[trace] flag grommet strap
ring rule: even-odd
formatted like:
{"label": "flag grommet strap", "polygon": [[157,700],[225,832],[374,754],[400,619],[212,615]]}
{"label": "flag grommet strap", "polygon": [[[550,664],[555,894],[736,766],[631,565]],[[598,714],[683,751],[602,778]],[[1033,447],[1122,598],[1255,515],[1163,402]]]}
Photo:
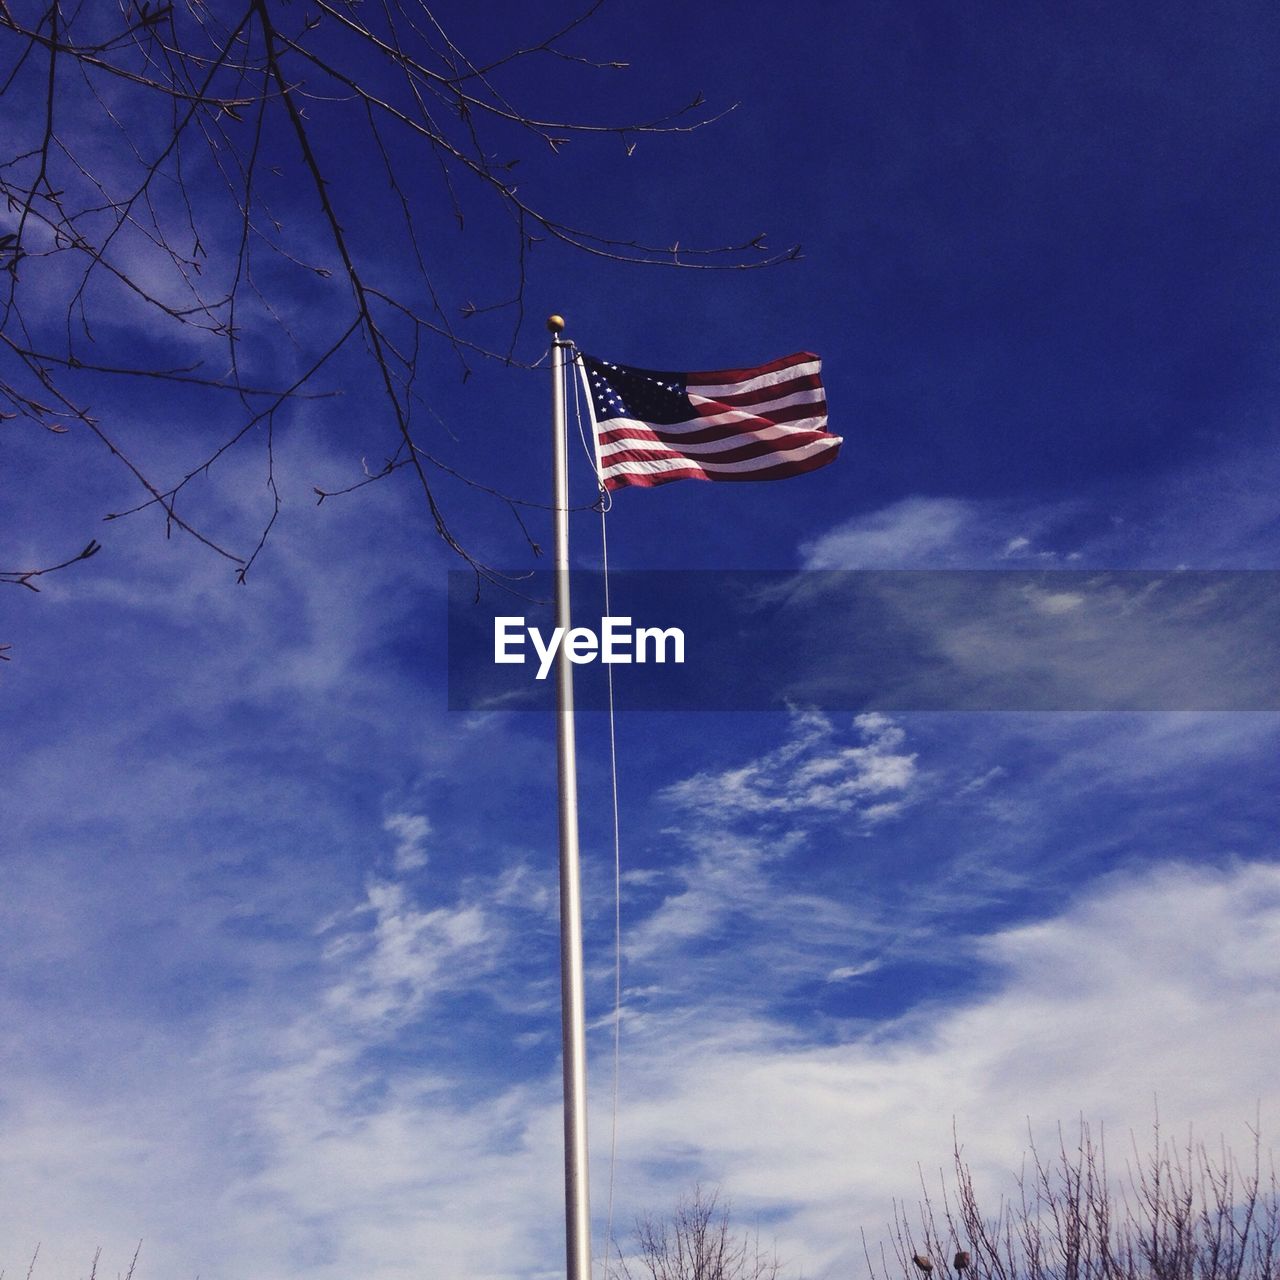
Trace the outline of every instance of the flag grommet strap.
{"label": "flag grommet strap", "polygon": [[649,370],[611,363],[582,354],[580,368],[591,408],[601,484],[608,490],[633,486],[649,487],[685,478],[719,481],[762,481],[780,479],[814,470],[835,460],[843,440],[827,431],[827,407],[819,357],[803,351],[754,368],[683,373]]}

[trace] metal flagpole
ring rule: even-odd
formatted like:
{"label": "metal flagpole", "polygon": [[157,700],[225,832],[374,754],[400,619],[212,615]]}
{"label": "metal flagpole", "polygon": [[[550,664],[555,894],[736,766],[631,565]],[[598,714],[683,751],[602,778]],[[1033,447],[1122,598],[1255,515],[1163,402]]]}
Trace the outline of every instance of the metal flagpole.
{"label": "metal flagpole", "polygon": [[[586,1064],[576,759],[572,672],[565,644],[560,645],[557,661],[558,776],[560,849],[560,900],[567,1280],[590,1280],[591,1270],[586,1097]],[[555,529],[554,534],[556,623],[566,637],[571,626],[568,538],[567,438],[565,404],[565,351],[571,344],[560,337],[566,322],[556,314],[546,321],[553,338],[551,351]]]}

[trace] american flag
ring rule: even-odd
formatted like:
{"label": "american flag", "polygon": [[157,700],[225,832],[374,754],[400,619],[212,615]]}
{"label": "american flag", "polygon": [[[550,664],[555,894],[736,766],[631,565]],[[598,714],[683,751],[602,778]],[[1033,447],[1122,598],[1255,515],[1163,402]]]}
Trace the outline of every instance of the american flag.
{"label": "american flag", "polygon": [[592,412],[601,482],[606,489],[656,485],[685,478],[719,481],[761,481],[787,478],[834,462],[843,439],[827,431],[827,409],[818,356],[803,351],[754,368],[690,373],[661,372],[620,365],[581,355],[580,365]]}

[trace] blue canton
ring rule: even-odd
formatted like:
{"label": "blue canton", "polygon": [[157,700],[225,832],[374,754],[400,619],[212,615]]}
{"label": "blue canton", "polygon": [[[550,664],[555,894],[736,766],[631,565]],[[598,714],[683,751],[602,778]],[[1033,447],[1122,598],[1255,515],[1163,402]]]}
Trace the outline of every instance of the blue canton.
{"label": "blue canton", "polygon": [[682,422],[697,416],[688,397],[684,374],[642,369],[605,362],[582,355],[597,421],[622,417],[660,425]]}

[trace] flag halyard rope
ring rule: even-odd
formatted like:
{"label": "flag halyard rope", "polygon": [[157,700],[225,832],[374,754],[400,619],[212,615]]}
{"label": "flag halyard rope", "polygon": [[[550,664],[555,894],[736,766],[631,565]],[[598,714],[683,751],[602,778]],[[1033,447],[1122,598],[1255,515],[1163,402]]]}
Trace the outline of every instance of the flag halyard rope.
{"label": "flag halyard rope", "polygon": [[[614,873],[614,991],[609,1172],[603,1270],[607,1274],[609,1259],[615,1246],[613,1232],[619,1101],[621,1009],[622,987],[620,835],[615,709],[612,664],[605,664],[607,693]],[[594,445],[594,420],[592,424],[593,443],[589,444],[586,437],[579,379],[572,378],[574,411],[580,439],[598,484],[603,585],[605,616],[611,616],[606,515],[612,504],[612,495],[604,486],[601,476],[598,450]],[[580,355],[575,349],[575,364],[580,365]]]}
{"label": "flag halyard rope", "polygon": [[[613,1243],[613,1214],[617,1148],[619,1097],[621,1009],[622,992],[621,977],[622,952],[621,941],[620,839],[615,712],[612,664],[606,664],[613,834],[614,872],[614,982],[613,1047],[609,1175],[605,1246],[605,1272]],[[600,513],[604,592],[606,617],[611,615],[609,590],[606,518],[607,507],[602,504]]]}

